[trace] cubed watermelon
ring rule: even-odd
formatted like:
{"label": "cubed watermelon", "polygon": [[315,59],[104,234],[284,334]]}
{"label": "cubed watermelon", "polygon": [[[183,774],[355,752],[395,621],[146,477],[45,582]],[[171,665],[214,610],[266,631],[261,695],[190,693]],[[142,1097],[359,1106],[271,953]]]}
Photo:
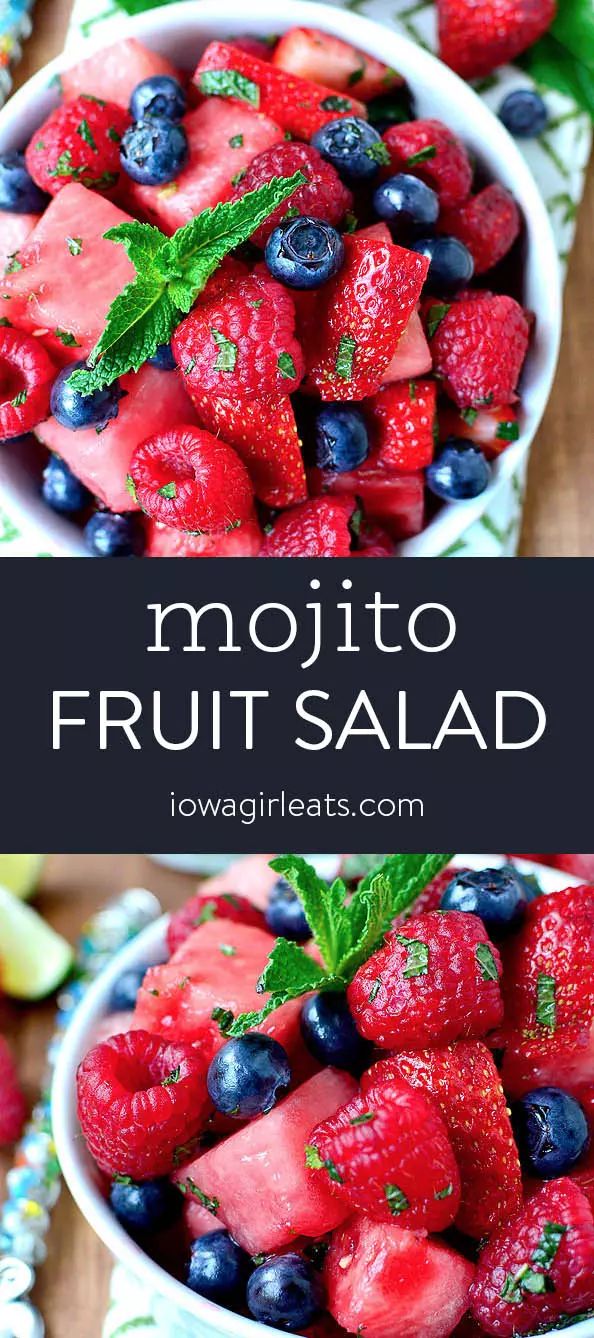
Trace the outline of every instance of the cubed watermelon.
{"label": "cubed watermelon", "polygon": [[219,1229],[224,1229],[224,1223],[219,1219],[193,1195],[187,1194],[184,1201],[183,1212],[183,1221],[186,1234],[189,1240],[192,1241]]}
{"label": "cubed watermelon", "polygon": [[263,910],[267,908],[270,893],[279,876],[270,866],[270,860],[274,857],[269,854],[257,854],[243,857],[231,863],[225,871],[200,884],[200,891],[207,894],[217,895],[226,892],[232,892],[245,897],[257,907]]}
{"label": "cubed watermelon", "polygon": [[371,460],[354,471],[340,474],[322,473],[316,470],[310,471],[310,487],[312,492],[339,495],[355,495],[360,499],[366,519],[378,523],[397,541],[418,534],[423,527],[424,515],[424,476],[422,471],[398,475]]}
{"label": "cubed watermelon", "polygon": [[432,370],[432,358],[419,313],[415,310],[411,315],[407,324],[400,338],[395,352],[392,359],[383,375],[384,384],[400,380],[423,376]]}
{"label": "cubed watermelon", "polygon": [[233,192],[235,176],[246,168],[253,158],[283,140],[283,132],[273,120],[247,107],[217,99],[210,99],[187,114],[183,121],[189,142],[189,162],[176,180],[164,186],[144,186],[130,182],[127,188],[127,197],[134,212],[146,216],[169,234],[205,209],[230,198]]}
{"label": "cubed watermelon", "polygon": [[99,434],[94,427],[76,431],[65,428],[52,417],[35,429],[37,436],[48,448],[60,455],[90,491],[113,511],[124,511],[138,509],[126,486],[126,481],[131,455],[138,444],[146,438],[178,424],[196,424],[196,414],[177,373],[162,371],[145,363],[138,373],[125,374],[119,383],[128,393],[120,400],[118,414]]}
{"label": "cubed watermelon", "polygon": [[129,216],[100,194],[76,183],[65,186],[51,202],[20,250],[19,258],[22,268],[0,280],[3,314],[18,328],[40,335],[51,353],[58,349],[75,359],[88,355],[104,328],[107,312],[115,297],[134,276],[135,271],[122,246],[106,240],[103,235],[109,228],[128,220]]}
{"label": "cubed watermelon", "polygon": [[73,98],[81,94],[89,94],[127,107],[133,90],[138,83],[149,77],[159,74],[176,75],[175,67],[163,56],[149,49],[133,37],[122,39],[80,60],[61,75],[61,86],[65,98]]}
{"label": "cubed watermelon", "polygon": [[397,1225],[378,1223],[360,1214],[335,1233],[326,1260],[324,1272],[330,1313],[350,1333],[364,1333],[367,1338],[444,1338],[453,1333],[468,1307],[468,1296],[474,1273],[474,1266],[451,1248],[419,1233],[403,1229]]}
{"label": "cubed watermelon", "polygon": [[144,556],[151,558],[161,557],[182,558],[221,557],[257,557],[263,541],[263,535],[256,516],[223,535],[194,535],[152,520],[147,523],[147,537]]}
{"label": "cubed watermelon", "polygon": [[33,214],[12,213],[4,210],[0,210],[0,275],[3,275],[6,268],[19,251],[39,220],[39,215]]}
{"label": "cubed watermelon", "polygon": [[283,1100],[269,1113],[255,1120],[178,1171],[175,1178],[186,1186],[186,1193],[197,1193],[200,1200],[208,1199],[235,1239],[251,1254],[279,1250],[299,1236],[317,1237],[339,1225],[350,1211],[349,1207],[322,1179],[306,1167],[305,1149],[314,1126],[331,1115],[356,1093],[357,1084],[349,1074],[325,1068]]}

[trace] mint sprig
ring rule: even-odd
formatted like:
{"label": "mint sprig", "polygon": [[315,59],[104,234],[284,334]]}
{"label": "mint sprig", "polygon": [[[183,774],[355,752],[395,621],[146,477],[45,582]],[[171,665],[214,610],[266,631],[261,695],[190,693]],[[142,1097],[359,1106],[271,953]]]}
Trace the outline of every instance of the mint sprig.
{"label": "mint sprig", "polygon": [[69,379],[72,387],[84,396],[108,386],[127,371],[137,371],[161,344],[169,342],[175,327],[192,306],[221,261],[233,250],[246,241],[267,218],[307,180],[300,171],[289,177],[278,177],[234,201],[218,204],[196,216],[169,238],[153,225],[132,220],[120,224],[104,233],[105,239],[124,246],[136,274],[111,303],[103,332],[88,358],[88,368],[76,370]]}
{"label": "mint sprig", "polygon": [[381,864],[367,873],[350,898],[345,882],[339,877],[330,885],[301,856],[287,855],[271,860],[271,868],[284,878],[299,896],[317,948],[322,960],[322,965],[301,946],[284,938],[276,941],[256,988],[257,993],[269,995],[261,1010],[242,1014],[225,1030],[227,1036],[240,1036],[262,1023],[270,1013],[283,1004],[312,991],[345,990],[359,967],[381,944],[396,917],[412,903],[423,889],[451,860],[452,854],[400,854],[386,856]]}

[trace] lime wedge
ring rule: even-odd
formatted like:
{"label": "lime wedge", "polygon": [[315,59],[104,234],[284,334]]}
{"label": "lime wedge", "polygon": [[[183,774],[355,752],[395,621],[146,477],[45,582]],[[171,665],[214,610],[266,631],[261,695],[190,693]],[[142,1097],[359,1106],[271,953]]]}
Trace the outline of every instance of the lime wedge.
{"label": "lime wedge", "polygon": [[38,883],[44,856],[36,854],[0,854],[0,885],[4,886],[16,896],[25,899],[32,895]]}
{"label": "lime wedge", "polygon": [[18,899],[4,887],[0,886],[0,988],[11,997],[27,1000],[43,999],[61,984],[73,963],[72,947],[59,935],[31,908]]}

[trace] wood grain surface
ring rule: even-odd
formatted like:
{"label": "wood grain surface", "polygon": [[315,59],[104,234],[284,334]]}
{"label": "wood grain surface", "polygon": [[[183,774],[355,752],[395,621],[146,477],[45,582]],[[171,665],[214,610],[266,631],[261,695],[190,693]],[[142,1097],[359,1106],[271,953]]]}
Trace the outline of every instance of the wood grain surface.
{"label": "wood grain surface", "polygon": [[[594,339],[594,167],[591,165],[586,194],[580,213],[578,233],[570,264],[565,303],[565,322],[561,356],[556,382],[544,421],[532,450],[528,493],[520,551],[522,556],[594,556],[594,376],[591,371]],[[23,60],[18,68],[17,81],[23,81],[61,49],[73,0],[36,0],[34,34],[26,46]]]}

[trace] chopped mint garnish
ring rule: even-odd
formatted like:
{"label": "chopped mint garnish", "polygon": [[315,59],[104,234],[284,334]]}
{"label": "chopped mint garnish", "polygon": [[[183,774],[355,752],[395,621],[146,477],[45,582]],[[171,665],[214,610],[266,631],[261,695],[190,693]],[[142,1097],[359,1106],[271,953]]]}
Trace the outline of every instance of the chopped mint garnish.
{"label": "chopped mint garnish", "polygon": [[379,977],[374,979],[369,995],[369,1002],[373,1003],[377,996],[381,987],[381,980]]}
{"label": "chopped mint garnish", "polygon": [[428,145],[406,159],[406,165],[410,167],[424,162],[436,157],[437,149],[436,145]]}
{"label": "chopped mint garnish", "polygon": [[128,473],[125,483],[126,489],[129,494],[133,499],[136,503],[138,501],[137,497],[136,488],[134,481]]}
{"label": "chopped mint garnish", "polygon": [[484,981],[498,981],[498,976],[497,965],[491,947],[485,943],[481,943],[477,945],[475,952],[476,958],[480,968],[481,976]]}
{"label": "chopped mint garnish", "polygon": [[260,90],[257,84],[233,69],[222,70],[204,70],[199,77],[199,87],[201,92],[208,96],[232,97],[257,108],[260,102]]}
{"label": "chopped mint garnish", "polygon": [[81,237],[71,237],[67,236],[65,240],[69,251],[72,256],[77,256],[81,254],[83,247],[83,242]]}
{"label": "chopped mint garnish", "polygon": [[161,1085],[165,1087],[176,1084],[179,1082],[181,1075],[181,1066],[178,1065],[162,1082]]}
{"label": "chopped mint garnish", "polygon": [[330,1179],[336,1183],[343,1184],[343,1178],[340,1174],[333,1161],[329,1159],[322,1159],[317,1149],[311,1145],[307,1145],[305,1149],[305,1156],[306,1166],[310,1169],[318,1170],[323,1169],[327,1171]]}
{"label": "chopped mint garnish", "polygon": [[356,231],[358,224],[358,218],[353,212],[348,211],[345,216],[343,224],[343,232],[348,235]]}
{"label": "chopped mint garnish", "polygon": [[394,1184],[386,1184],[384,1187],[385,1196],[392,1215],[397,1216],[409,1207],[409,1200],[400,1188]]}
{"label": "chopped mint garnish", "polygon": [[121,143],[121,136],[114,127],[110,126],[107,131],[107,136],[112,142],[117,144]]}
{"label": "chopped mint garnish", "polygon": [[421,940],[412,939],[402,934],[396,934],[397,941],[407,948],[407,959],[402,978],[408,979],[428,973],[429,955],[429,946]]}
{"label": "chopped mint garnish", "polygon": [[65,150],[58,158],[53,169],[47,168],[47,175],[53,177],[58,177],[75,175],[80,169],[73,170],[71,165],[72,161],[72,155],[70,150]]}
{"label": "chopped mint garnish", "polygon": [[433,337],[441,322],[448,313],[450,309],[451,304],[439,303],[431,306],[428,312],[427,321],[429,337]]}
{"label": "chopped mint garnish", "polygon": [[165,484],[157,490],[159,496],[168,499],[175,499],[177,495],[177,488],[175,482],[172,481]]}
{"label": "chopped mint garnish", "polygon": [[518,440],[520,434],[518,421],[503,421],[498,424],[495,435],[497,439],[512,442]]}
{"label": "chopped mint garnish", "polygon": [[544,1226],[541,1236],[532,1255],[532,1262],[548,1270],[552,1266],[563,1237],[569,1228],[565,1225],[552,1222],[547,1222]]}
{"label": "chopped mint garnish", "polygon": [[434,1192],[434,1198],[437,1200],[441,1200],[445,1199],[450,1196],[453,1192],[453,1185],[450,1183],[440,1190]]}
{"label": "chopped mint garnish", "polygon": [[368,146],[364,151],[365,155],[381,165],[388,165],[391,161],[389,151],[387,145],[381,140]]}
{"label": "chopped mint garnish", "polygon": [[222,954],[227,957],[231,957],[237,954],[237,949],[235,946],[224,943],[219,945],[219,949]]}
{"label": "chopped mint garnish", "polygon": [[213,339],[219,350],[214,365],[215,370],[222,371],[234,371],[237,359],[237,345],[228,339],[225,335],[214,329],[210,329]]}
{"label": "chopped mint garnish", "polygon": [[220,1007],[215,1007],[211,1013],[211,1019],[217,1023],[222,1034],[227,1035],[234,1019],[234,1015],[231,1010]]}
{"label": "chopped mint garnish", "polygon": [[279,356],[277,362],[279,370],[284,377],[291,379],[296,376],[296,370],[294,362],[291,356],[287,352],[282,352]]}
{"label": "chopped mint garnish", "polygon": [[409,383],[409,397],[411,402],[415,403],[417,399],[417,384],[415,380],[411,380]]}
{"label": "chopped mint garnish", "polygon": [[245,176],[247,169],[243,168],[236,173],[231,177],[231,184],[234,188],[240,183]]}
{"label": "chopped mint garnish", "polygon": [[4,273],[9,274],[21,271],[23,267],[21,262],[18,259],[18,253],[14,253],[10,258],[7,265],[5,266]]}
{"label": "chopped mint garnish", "polygon": [[23,389],[17,393],[17,394],[11,401],[12,407],[17,408],[22,407],[26,402],[28,395],[27,389]]}
{"label": "chopped mint garnish", "polygon": [[65,347],[80,347],[79,343],[73,333],[57,328],[54,331],[55,336]]}
{"label": "chopped mint garnish", "polygon": [[320,104],[321,109],[331,111],[342,111],[347,112],[352,110],[352,103],[349,99],[333,94],[323,99]]}
{"label": "chopped mint garnish", "polygon": [[347,85],[351,87],[360,82],[365,77],[365,65],[363,65],[352,71],[348,78]]}
{"label": "chopped mint garnish", "polygon": [[194,370],[195,364],[195,359],[191,358],[182,371],[184,375],[188,375]]}
{"label": "chopped mint garnish", "polygon": [[195,1183],[190,1177],[187,1180],[178,1182],[178,1187],[183,1194],[189,1193],[198,1199],[202,1206],[212,1214],[216,1216],[219,1208],[219,1200],[215,1197],[209,1198]]}
{"label": "chopped mint garnish", "polygon": [[94,152],[97,152],[97,147],[92,132],[86,119],[83,119],[76,129],[76,133],[91,147]]}
{"label": "chopped mint garnish", "polygon": [[512,1304],[520,1304],[524,1299],[522,1293],[527,1293],[535,1295],[542,1295],[553,1290],[553,1286],[546,1274],[533,1271],[528,1264],[523,1264],[514,1275],[508,1273],[500,1294],[501,1299]]}
{"label": "chopped mint garnish", "polygon": [[357,345],[355,339],[350,336],[343,335],[340,339],[339,347],[336,359],[335,368],[336,374],[345,380],[349,380],[352,375],[354,357]]}
{"label": "chopped mint garnish", "polygon": [[349,1122],[351,1126],[357,1126],[366,1124],[372,1122],[376,1117],[376,1112],[371,1111],[367,1111],[358,1116],[352,1118]]}
{"label": "chopped mint garnish", "polygon": [[244,141],[244,137],[242,133],[232,136],[229,140],[229,146],[233,148],[242,148]]}
{"label": "chopped mint garnish", "polygon": [[536,1020],[538,1024],[554,1030],[556,1025],[556,982],[554,977],[540,972],[537,978]]}
{"label": "chopped mint garnish", "polygon": [[474,425],[478,414],[477,408],[467,407],[460,410],[460,415],[465,423],[470,426]]}

